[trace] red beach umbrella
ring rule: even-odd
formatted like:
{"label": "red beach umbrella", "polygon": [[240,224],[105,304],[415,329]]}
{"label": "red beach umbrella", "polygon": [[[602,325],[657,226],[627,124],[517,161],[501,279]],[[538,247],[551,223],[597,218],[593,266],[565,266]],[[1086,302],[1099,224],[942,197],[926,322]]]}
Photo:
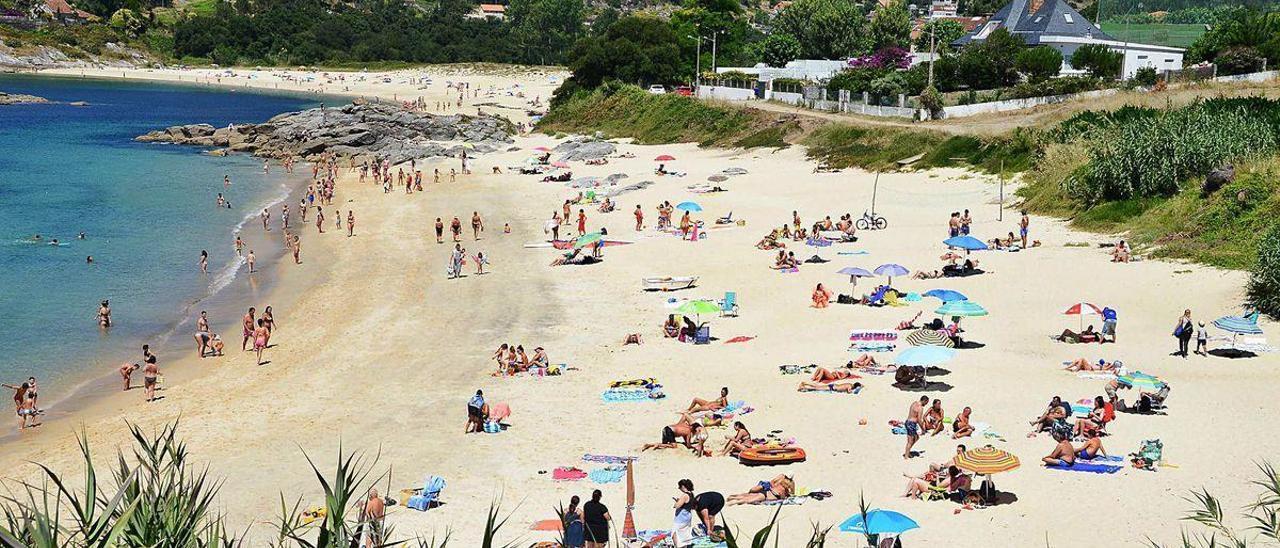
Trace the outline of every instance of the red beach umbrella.
{"label": "red beach umbrella", "polygon": [[1083,317],[1086,315],[1091,315],[1102,316],[1102,311],[1100,308],[1093,304],[1085,302],[1079,302],[1072,305],[1062,313],[1066,315],[1075,315],[1080,316],[1080,326],[1083,330]]}
{"label": "red beach umbrella", "polygon": [[664,154],[664,155],[657,156],[654,161],[672,161],[676,159],[674,156]]}

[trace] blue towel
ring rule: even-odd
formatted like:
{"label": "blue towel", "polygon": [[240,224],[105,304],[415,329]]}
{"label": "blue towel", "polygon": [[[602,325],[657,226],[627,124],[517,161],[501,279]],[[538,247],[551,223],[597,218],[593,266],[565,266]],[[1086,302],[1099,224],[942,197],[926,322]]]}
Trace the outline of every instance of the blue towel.
{"label": "blue towel", "polygon": [[606,402],[628,402],[651,401],[657,398],[651,398],[651,390],[642,388],[640,389],[610,389],[603,392],[602,399]]}
{"label": "blue towel", "polygon": [[1063,465],[1053,466],[1047,468],[1065,471],[1078,472],[1085,472],[1099,474],[1114,474],[1124,467],[1120,465],[1105,464],[1101,462],[1079,460],[1073,465],[1067,466]]}
{"label": "blue towel", "polygon": [[595,483],[603,484],[606,483],[617,483],[621,481],[625,475],[625,467],[606,467],[593,470],[588,473],[588,478]]}
{"label": "blue towel", "polygon": [[1092,411],[1094,407],[1079,404],[1072,404],[1072,408],[1073,414],[1088,416]]}

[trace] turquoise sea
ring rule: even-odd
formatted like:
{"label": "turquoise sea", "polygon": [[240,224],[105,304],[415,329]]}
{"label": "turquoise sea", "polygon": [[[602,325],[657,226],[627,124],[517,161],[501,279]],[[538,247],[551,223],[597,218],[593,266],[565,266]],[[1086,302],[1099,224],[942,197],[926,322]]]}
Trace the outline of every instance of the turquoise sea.
{"label": "turquoise sea", "polygon": [[[267,205],[277,203],[310,174],[301,164],[296,175],[285,175],[278,163],[264,175],[261,161],[246,156],[212,157],[193,147],[133,142],[136,135],[175,124],[260,122],[282,112],[314,107],[320,98],[244,93],[175,85],[0,74],[0,90],[42,96],[58,103],[42,105],[0,106],[0,382],[15,383],[37,375],[43,394],[65,397],[89,379],[110,374],[122,361],[139,361],[141,343],[161,344],[203,307],[216,305],[218,291],[245,282],[233,248],[234,234],[244,225],[261,227],[256,215]],[[262,261],[280,253],[279,240],[245,230],[246,240]],[[115,325],[107,331],[98,328],[95,316],[99,302],[109,298]],[[198,266],[201,249],[210,252],[209,276],[201,274]],[[168,342],[171,353],[189,341],[184,331]],[[220,191],[231,201],[232,209],[214,207]],[[273,235],[278,236],[279,204],[272,206]],[[235,317],[217,317],[214,323],[234,322]],[[224,189],[223,175],[229,176],[233,185]],[[88,106],[70,106],[72,101],[86,101]]]}

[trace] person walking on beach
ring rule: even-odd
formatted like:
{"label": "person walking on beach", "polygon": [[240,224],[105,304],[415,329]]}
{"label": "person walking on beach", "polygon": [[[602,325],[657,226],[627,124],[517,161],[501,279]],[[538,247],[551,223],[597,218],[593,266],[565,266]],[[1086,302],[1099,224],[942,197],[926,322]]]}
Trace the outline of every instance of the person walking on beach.
{"label": "person walking on beach", "polygon": [[256,257],[253,250],[250,250],[248,254],[246,259],[250,274],[251,273],[255,273]]}
{"label": "person walking on beach", "polygon": [[1196,331],[1196,346],[1195,353],[1203,356],[1207,356],[1207,346],[1208,334],[1204,322],[1199,322]]}
{"label": "person walking on beach", "polygon": [[245,246],[245,244],[239,234],[237,234],[235,239],[234,246],[236,253],[238,257],[242,256],[242,252]]}
{"label": "person walking on beach", "polygon": [[552,241],[559,240],[559,233],[560,227],[563,223],[559,211],[553,213],[553,217],[548,223],[547,228],[551,231]]}
{"label": "person walking on beach", "polygon": [[306,223],[307,219],[307,214],[308,206],[306,198],[301,198],[298,207],[301,217],[302,222]]}
{"label": "person walking on beach", "polygon": [[595,489],[590,500],[583,505],[583,516],[586,532],[586,548],[605,548],[609,540],[609,526],[611,518],[608,508],[601,503],[602,491]]}
{"label": "person walking on beach", "polygon": [[1029,218],[1026,210],[1023,210],[1019,225],[1020,231],[1020,237],[1023,250],[1028,248]]}
{"label": "person walking on beach", "polygon": [[247,351],[247,345],[253,335],[255,323],[255,318],[256,311],[255,307],[250,307],[245,315],[242,319],[242,333],[243,337],[242,342],[242,351]]}
{"label": "person walking on beach", "polygon": [[921,396],[919,400],[913,402],[909,408],[908,416],[904,423],[904,427],[906,431],[907,440],[903,455],[905,459],[910,459],[913,455],[912,448],[920,437],[924,406],[928,404],[929,400],[928,396]]}
{"label": "person walking on beach", "polygon": [[461,223],[457,216],[454,216],[450,224],[450,228],[452,236],[454,242],[459,242],[461,233]]}
{"label": "person walking on beach", "polygon": [[1186,358],[1188,357],[1189,344],[1191,339],[1194,334],[1194,324],[1192,320],[1190,309],[1186,309],[1181,317],[1180,316],[1173,332],[1174,337],[1178,340],[1178,350],[1174,354]]}
{"label": "person walking on beach", "polygon": [[353,211],[349,210],[347,217],[347,236],[349,237],[353,236],[355,220]]}
{"label": "person walking on beach", "polygon": [[109,300],[102,300],[97,313],[97,319],[101,328],[108,328],[112,326],[111,310],[109,306]]}
{"label": "person walking on beach", "polygon": [[281,220],[282,224],[281,225],[282,230],[287,230],[289,221],[289,208],[287,203],[282,205]]}
{"label": "person walking on beach", "polygon": [[477,211],[473,211],[473,215],[471,221],[473,232],[474,240],[478,241],[479,237],[478,238],[479,232],[484,231],[484,227],[483,222],[480,216]]}
{"label": "person walking on beach", "polygon": [[578,215],[577,223],[578,233],[579,236],[582,236],[586,234],[586,220],[587,220],[584,209],[580,209]]}
{"label": "person walking on beach", "polygon": [[288,240],[288,246],[291,250],[296,264],[300,264],[300,237],[296,234],[292,234]]}
{"label": "person walking on beach", "polygon": [[265,207],[260,215],[264,231],[269,231],[270,214],[268,209]]}
{"label": "person walking on beach", "polygon": [[443,244],[443,232],[444,226],[441,218],[437,217],[435,224],[435,228],[436,240],[438,244]]}
{"label": "person walking on beach", "polygon": [[259,318],[256,323],[256,327],[253,332],[254,342],[254,348],[257,360],[257,365],[263,365],[262,354],[267,346],[269,336],[269,332],[265,325],[264,318]]}
{"label": "person walking on beach", "polygon": [[317,206],[316,210],[315,224],[317,228],[319,233],[323,233],[324,214],[321,206]]}

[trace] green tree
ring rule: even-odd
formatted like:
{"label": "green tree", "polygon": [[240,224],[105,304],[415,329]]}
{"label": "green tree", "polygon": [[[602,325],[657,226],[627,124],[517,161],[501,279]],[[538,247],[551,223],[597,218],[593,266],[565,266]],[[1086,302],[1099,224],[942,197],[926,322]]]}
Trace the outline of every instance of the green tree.
{"label": "green tree", "polygon": [[801,53],[801,45],[795,37],[785,33],[775,33],[768,36],[762,41],[757,44],[758,60],[772,67],[782,67],[787,63],[798,58]]}
{"label": "green tree", "polygon": [[1087,71],[1092,77],[1113,80],[1119,78],[1123,63],[1124,56],[1121,52],[1115,51],[1104,45],[1098,44],[1087,44],[1078,48],[1072,55],[1071,64],[1073,68]]}
{"label": "green tree", "polygon": [[959,22],[948,19],[936,19],[928,22],[922,27],[922,31],[916,42],[916,51],[930,52],[930,40],[932,31],[936,52],[947,52],[953,50],[951,43],[959,39],[965,35],[964,26]]}
{"label": "green tree", "polygon": [[657,83],[667,84],[680,81],[680,52],[672,27],[665,21],[653,17],[629,15],[618,19],[603,36],[586,37],[576,42],[569,55],[569,66],[572,72],[572,86],[591,89],[608,80],[615,80],[642,85]]}
{"label": "green tree", "polygon": [[145,21],[132,10],[123,8],[116,11],[108,21],[111,27],[132,37],[138,36],[145,28]]}
{"label": "green tree", "polygon": [[1280,320],[1280,224],[1272,227],[1259,243],[1257,252],[1258,258],[1256,266],[1253,268],[1247,288],[1248,302],[1257,310]]}
{"label": "green tree", "polygon": [[970,44],[961,51],[957,59],[956,74],[972,89],[988,89],[1011,86],[1018,81],[1019,75],[1014,66],[1016,56],[1025,48],[1025,43],[1002,27],[990,33],[985,40]]}
{"label": "green tree", "polygon": [[547,64],[559,62],[567,50],[582,33],[584,6],[582,0],[513,0],[507,9],[512,39],[519,47],[521,60],[528,63]]}
{"label": "green tree", "polygon": [[903,0],[893,0],[887,5],[882,6],[875,10],[869,28],[872,50],[877,51],[889,47],[909,48],[910,42],[911,20]]}
{"label": "green tree", "polygon": [[1031,82],[1041,82],[1059,74],[1063,61],[1063,56],[1057,49],[1047,46],[1040,46],[1032,48],[1024,49],[1018,53],[1015,59],[1015,68]]}
{"label": "green tree", "polygon": [[1215,59],[1215,63],[1218,67],[1218,75],[1229,75],[1244,74],[1261,71],[1266,64],[1266,58],[1254,47],[1234,47],[1220,53]]}
{"label": "green tree", "polygon": [[796,38],[800,44],[803,58],[816,59],[842,59],[871,52],[871,44],[865,28],[866,24],[864,14],[856,4],[843,0],[798,0],[782,11],[775,24],[775,32],[783,32]]}

